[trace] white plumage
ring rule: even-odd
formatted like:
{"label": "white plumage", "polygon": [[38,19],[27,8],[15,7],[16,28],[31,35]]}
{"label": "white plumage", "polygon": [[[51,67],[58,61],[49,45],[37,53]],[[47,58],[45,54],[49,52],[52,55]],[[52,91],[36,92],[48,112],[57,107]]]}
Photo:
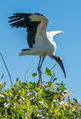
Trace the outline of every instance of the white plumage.
{"label": "white plumage", "polygon": [[[28,33],[27,36],[27,41],[29,45],[30,48],[28,49],[23,49],[19,54],[20,56],[25,55],[36,55],[40,56],[39,65],[40,69],[41,67],[45,57],[48,56],[56,60],[56,61],[60,66],[62,69],[64,73],[65,78],[66,76],[66,75],[62,60],[62,58],[58,56],[55,55],[56,48],[56,44],[53,40],[53,39],[55,36],[63,33],[63,31],[56,31],[46,32],[47,28],[48,20],[49,19],[41,14],[37,13],[32,14],[28,13],[30,14],[26,13],[28,14],[24,13],[17,13],[12,16],[8,18],[11,20],[8,22],[13,22],[10,25],[13,27],[18,27],[16,28],[21,27],[26,28]],[[42,62],[41,60],[42,57]]]}

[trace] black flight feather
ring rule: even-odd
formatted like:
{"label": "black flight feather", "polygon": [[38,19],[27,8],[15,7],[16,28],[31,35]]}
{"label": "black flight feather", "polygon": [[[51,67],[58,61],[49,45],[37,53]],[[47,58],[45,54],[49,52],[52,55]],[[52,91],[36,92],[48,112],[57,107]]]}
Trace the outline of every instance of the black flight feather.
{"label": "black flight feather", "polygon": [[[8,18],[11,19],[8,21],[12,24],[9,24],[13,27],[17,27],[16,28],[20,27],[27,28],[27,33],[28,31],[27,37],[27,41],[30,48],[32,48],[34,43],[35,43],[35,37],[37,30],[37,28],[40,22],[35,21],[31,21],[30,16],[33,15],[35,15],[33,14],[27,13],[29,14],[23,13],[14,13],[16,14],[12,14],[14,15]],[[38,15],[44,16],[38,13],[34,13]]]}

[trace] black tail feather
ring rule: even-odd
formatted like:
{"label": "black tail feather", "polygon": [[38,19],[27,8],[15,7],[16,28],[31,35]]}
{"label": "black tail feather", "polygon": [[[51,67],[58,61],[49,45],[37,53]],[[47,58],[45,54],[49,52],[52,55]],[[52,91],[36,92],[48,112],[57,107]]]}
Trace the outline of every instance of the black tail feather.
{"label": "black tail feather", "polygon": [[31,49],[22,49],[22,51],[26,51]]}

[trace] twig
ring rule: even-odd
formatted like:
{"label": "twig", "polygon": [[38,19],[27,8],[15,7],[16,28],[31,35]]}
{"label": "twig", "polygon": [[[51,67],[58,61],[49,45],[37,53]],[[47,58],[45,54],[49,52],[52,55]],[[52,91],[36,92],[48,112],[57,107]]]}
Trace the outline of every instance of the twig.
{"label": "twig", "polygon": [[49,70],[51,71],[56,65],[56,64]]}
{"label": "twig", "polygon": [[8,68],[4,59],[1,52],[0,51],[0,55],[1,57],[3,62],[7,72],[11,83],[12,86],[13,84],[10,73],[9,72]]}
{"label": "twig", "polygon": [[26,76],[28,78],[27,74],[28,72],[27,70],[25,73],[25,77],[24,75],[25,79],[26,84],[27,82]]}
{"label": "twig", "polygon": [[4,74],[3,73],[0,79],[0,83],[1,83],[3,78],[4,78]]}
{"label": "twig", "polygon": [[[56,64],[50,69],[49,68],[50,72],[56,65]],[[43,75],[47,73],[45,72],[43,73],[41,74]]]}

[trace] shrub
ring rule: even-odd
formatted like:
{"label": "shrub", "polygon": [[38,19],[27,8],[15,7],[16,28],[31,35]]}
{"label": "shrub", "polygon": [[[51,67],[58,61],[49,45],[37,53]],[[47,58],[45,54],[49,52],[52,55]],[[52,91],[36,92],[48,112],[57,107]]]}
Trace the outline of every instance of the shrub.
{"label": "shrub", "polygon": [[[75,99],[71,100],[70,97],[70,96],[72,93],[73,92],[68,93],[68,91],[63,82],[59,83],[56,82],[58,81],[54,74],[54,72],[46,69],[46,74],[50,76],[51,78],[52,76],[51,81],[47,82],[47,84],[42,87],[37,87],[37,83],[35,82],[27,82],[29,83],[21,82],[21,81],[17,79],[17,82],[13,85],[15,86],[11,85],[9,86],[11,87],[5,90],[4,88],[6,83],[4,82],[2,85],[0,82],[0,119],[80,119],[81,117],[81,103],[77,103],[79,102]],[[37,75],[32,75],[35,76]]]}

